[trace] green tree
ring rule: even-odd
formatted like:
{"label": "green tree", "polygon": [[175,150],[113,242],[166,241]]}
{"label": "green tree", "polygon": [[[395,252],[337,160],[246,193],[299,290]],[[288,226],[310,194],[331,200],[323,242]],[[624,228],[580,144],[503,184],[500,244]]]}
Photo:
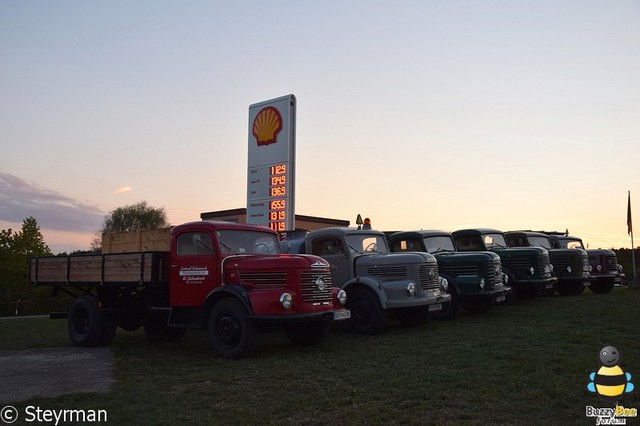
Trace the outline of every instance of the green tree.
{"label": "green tree", "polygon": [[92,249],[99,250],[102,243],[101,239],[103,234],[109,232],[121,232],[139,230],[158,229],[165,228],[169,226],[164,208],[156,208],[148,205],[147,201],[142,201],[135,204],[117,208],[106,215],[102,227],[97,233],[91,245]]}
{"label": "green tree", "polygon": [[28,276],[29,266],[28,262],[31,256],[52,255],[51,251],[45,242],[35,218],[30,217],[23,220],[21,230],[15,234],[11,229],[0,231],[0,306],[5,311],[8,304],[14,304],[33,297],[41,297],[44,289],[36,289],[30,285]]}

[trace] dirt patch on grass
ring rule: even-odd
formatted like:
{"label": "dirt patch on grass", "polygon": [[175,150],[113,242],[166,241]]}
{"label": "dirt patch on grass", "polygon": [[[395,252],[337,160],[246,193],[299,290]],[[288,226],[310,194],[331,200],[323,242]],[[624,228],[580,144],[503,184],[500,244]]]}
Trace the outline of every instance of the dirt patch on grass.
{"label": "dirt patch on grass", "polygon": [[36,396],[49,397],[78,392],[107,392],[113,383],[112,372],[113,361],[111,353],[107,347],[94,348],[64,347],[66,348],[56,348],[10,351],[0,351],[0,403],[15,402],[29,399]]}

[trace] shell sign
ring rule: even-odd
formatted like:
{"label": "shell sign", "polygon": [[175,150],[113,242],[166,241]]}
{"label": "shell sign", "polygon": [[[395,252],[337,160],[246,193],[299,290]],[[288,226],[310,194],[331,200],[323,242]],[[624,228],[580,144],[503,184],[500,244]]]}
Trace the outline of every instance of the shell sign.
{"label": "shell sign", "polygon": [[296,99],[293,94],[255,103],[250,105],[247,126],[248,157],[247,180],[247,212],[246,223],[265,226],[278,231],[295,229],[295,147]]}
{"label": "shell sign", "polygon": [[277,134],[283,129],[282,117],[279,111],[275,107],[269,106],[259,111],[253,122],[252,133],[255,136],[258,146],[268,145],[277,142]]}

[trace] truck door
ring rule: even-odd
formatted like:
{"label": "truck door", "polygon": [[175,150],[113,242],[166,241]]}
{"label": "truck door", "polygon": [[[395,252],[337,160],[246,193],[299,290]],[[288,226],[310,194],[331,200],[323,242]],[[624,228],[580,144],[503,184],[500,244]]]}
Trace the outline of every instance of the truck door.
{"label": "truck door", "polygon": [[322,257],[329,262],[331,272],[333,287],[341,287],[349,280],[352,275],[352,266],[350,263],[348,255],[341,240],[337,238],[318,238],[312,241],[312,254]]}
{"label": "truck door", "polygon": [[211,234],[201,231],[185,231],[175,236],[175,241],[174,253],[170,267],[170,302],[172,307],[182,306],[201,307],[208,293],[212,290],[219,278],[220,274],[213,248]]}

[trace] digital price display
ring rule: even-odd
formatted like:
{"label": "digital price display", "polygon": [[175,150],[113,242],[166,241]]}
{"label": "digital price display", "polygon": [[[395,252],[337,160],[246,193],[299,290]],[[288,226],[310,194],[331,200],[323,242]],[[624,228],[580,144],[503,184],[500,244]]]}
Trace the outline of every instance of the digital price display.
{"label": "digital price display", "polygon": [[247,197],[247,223],[267,226],[279,232],[295,229],[294,197],[295,125],[295,96],[290,95],[253,105],[249,109],[249,151]]}
{"label": "digital price display", "polygon": [[271,200],[269,202],[269,227],[274,230],[280,232],[287,230],[287,212],[286,210],[287,204],[286,200],[287,186],[286,164],[278,164],[270,167],[270,177],[269,181],[270,185],[269,192]]}

